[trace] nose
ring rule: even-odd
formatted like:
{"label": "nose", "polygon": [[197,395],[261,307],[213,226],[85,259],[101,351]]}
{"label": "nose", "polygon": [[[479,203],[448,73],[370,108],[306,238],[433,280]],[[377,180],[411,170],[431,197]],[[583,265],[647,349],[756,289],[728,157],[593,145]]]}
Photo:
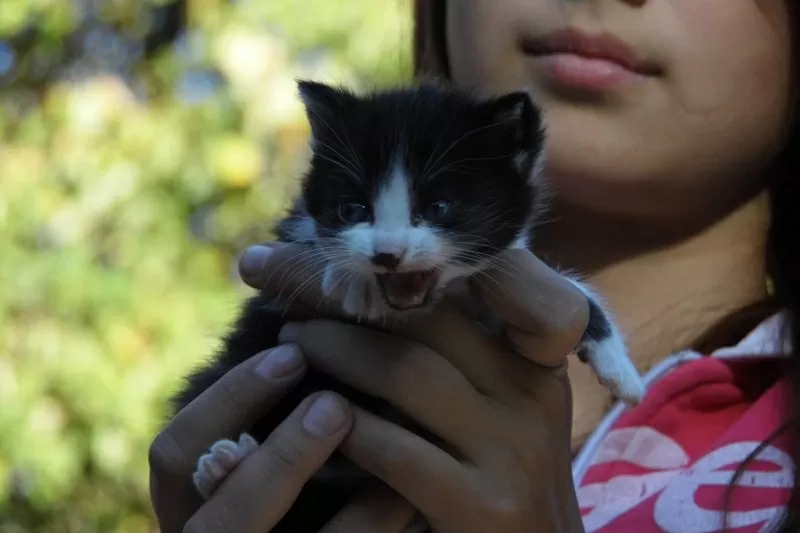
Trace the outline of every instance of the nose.
{"label": "nose", "polygon": [[401,254],[391,253],[387,253],[383,252],[377,253],[371,258],[371,261],[374,265],[384,267],[391,270],[396,269],[401,263],[405,252],[404,250]]}

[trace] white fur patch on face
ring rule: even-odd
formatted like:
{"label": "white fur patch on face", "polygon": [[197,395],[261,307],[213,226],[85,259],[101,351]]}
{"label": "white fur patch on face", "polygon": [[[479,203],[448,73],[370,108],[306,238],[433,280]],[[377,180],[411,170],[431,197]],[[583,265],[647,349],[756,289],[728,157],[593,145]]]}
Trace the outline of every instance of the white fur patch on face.
{"label": "white fur patch on face", "polygon": [[[421,225],[415,227],[412,223],[412,211],[411,184],[408,174],[401,164],[395,163],[392,167],[386,181],[379,191],[372,205],[374,223],[360,223],[342,232],[341,237],[351,251],[362,259],[367,261],[375,255],[382,253],[403,257],[399,270],[412,270],[429,269],[442,263],[442,245],[439,238],[432,229]],[[371,270],[379,271],[381,268],[369,266]]]}

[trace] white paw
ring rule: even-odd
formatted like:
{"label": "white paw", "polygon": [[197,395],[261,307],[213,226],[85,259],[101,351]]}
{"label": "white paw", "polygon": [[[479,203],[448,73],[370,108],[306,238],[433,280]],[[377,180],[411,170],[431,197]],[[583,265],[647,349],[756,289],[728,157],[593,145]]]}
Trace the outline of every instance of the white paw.
{"label": "white paw", "polygon": [[226,439],[215,442],[207,453],[199,458],[196,471],[193,475],[193,481],[197,490],[204,499],[208,499],[224,480],[247,456],[258,448],[258,442],[247,433],[243,433],[240,437],[238,442]]}
{"label": "white paw", "polygon": [[628,355],[623,342],[617,334],[609,338],[598,342],[587,342],[583,347],[583,353],[588,363],[597,375],[599,381],[605,386],[618,398],[630,405],[637,405],[645,394],[645,386],[638,371]]}

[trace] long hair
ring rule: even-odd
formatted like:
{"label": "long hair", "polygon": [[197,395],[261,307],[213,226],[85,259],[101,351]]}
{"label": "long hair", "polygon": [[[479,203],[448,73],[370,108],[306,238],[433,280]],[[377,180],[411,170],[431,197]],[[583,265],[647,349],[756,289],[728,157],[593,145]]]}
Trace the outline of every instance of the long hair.
{"label": "long hair", "polygon": [[[725,318],[694,343],[693,347],[702,352],[736,340],[777,309],[785,312],[787,327],[784,333],[794,351],[786,362],[785,373],[791,384],[792,418],[784,423],[768,441],[787,431],[793,435],[792,455],[795,465],[800,465],[800,425],[796,420],[800,415],[800,311],[800,123],[795,116],[784,147],[769,173],[770,213],[771,217],[765,261],[773,286],[772,295],[765,301],[756,303]],[[414,0],[414,32],[413,55],[415,76],[449,79],[449,72],[445,28],[446,0]],[[779,530],[784,533],[800,531],[800,471],[795,467],[793,491]],[[794,76],[795,86],[800,80],[800,5],[793,0],[786,0],[792,32]],[[729,488],[733,490],[740,474],[748,463],[757,457],[760,447],[740,466]],[[795,87],[794,98],[800,97]]]}

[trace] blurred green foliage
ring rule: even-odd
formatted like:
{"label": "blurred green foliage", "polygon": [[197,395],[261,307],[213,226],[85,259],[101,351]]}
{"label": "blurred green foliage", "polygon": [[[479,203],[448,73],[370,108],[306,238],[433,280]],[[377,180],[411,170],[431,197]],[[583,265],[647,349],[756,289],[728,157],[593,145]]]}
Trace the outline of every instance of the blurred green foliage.
{"label": "blurred green foliage", "polygon": [[0,4],[0,453],[0,533],[142,533],[156,530],[149,508],[147,448],[166,415],[165,400],[191,366],[208,356],[246,291],[235,277],[235,255],[246,245],[269,237],[268,229],[290,199],[306,161],[307,125],[295,92],[295,77],[341,82],[355,87],[392,84],[410,76],[409,1],[187,0],[185,29],[173,44],[154,54],[145,54],[144,39],[160,21],[155,15],[169,0],[2,0]]}

